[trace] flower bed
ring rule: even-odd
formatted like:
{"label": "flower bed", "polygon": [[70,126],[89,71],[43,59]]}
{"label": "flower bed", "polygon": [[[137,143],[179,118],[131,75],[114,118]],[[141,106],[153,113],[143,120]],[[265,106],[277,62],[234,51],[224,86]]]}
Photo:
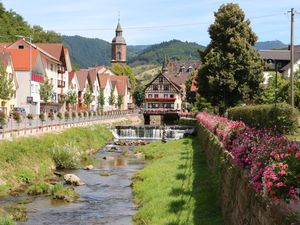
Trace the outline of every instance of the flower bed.
{"label": "flower bed", "polygon": [[233,121],[226,118],[202,112],[197,114],[196,118],[200,123],[217,136],[219,140],[228,151],[232,153],[234,162],[241,168],[245,170],[249,178],[252,187],[257,191],[277,202],[281,200],[288,202],[292,200],[298,201],[300,195],[299,191],[300,183],[300,151],[295,143],[289,141],[282,135],[275,135],[271,132],[267,130],[259,130],[248,127],[242,122]]}

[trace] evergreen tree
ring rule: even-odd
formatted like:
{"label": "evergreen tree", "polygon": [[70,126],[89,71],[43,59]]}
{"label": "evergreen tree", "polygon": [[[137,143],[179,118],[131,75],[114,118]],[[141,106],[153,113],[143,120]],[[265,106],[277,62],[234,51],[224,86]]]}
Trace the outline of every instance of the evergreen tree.
{"label": "evergreen tree", "polygon": [[122,95],[118,95],[117,102],[118,107],[120,110],[122,103],[123,105],[124,100],[124,96]]}
{"label": "evergreen tree", "polygon": [[139,107],[141,106],[144,101],[145,95],[144,91],[144,87],[142,86],[137,86],[137,87],[133,93],[133,97],[136,105]]}
{"label": "evergreen tree", "polygon": [[109,97],[109,105],[113,106],[115,103],[115,97],[113,91],[112,89]]}
{"label": "evergreen tree", "polygon": [[53,86],[49,81],[47,78],[40,86],[40,97],[44,102],[46,106],[46,112],[47,110],[47,104],[50,99],[51,99],[52,95]]}
{"label": "evergreen tree", "polygon": [[105,100],[104,91],[101,87],[100,90],[98,98],[98,108],[99,106],[102,110],[105,103]]}
{"label": "evergreen tree", "polygon": [[71,105],[73,110],[74,106],[77,102],[77,93],[72,89],[68,91],[66,98],[66,103]]}
{"label": "evergreen tree", "polygon": [[89,111],[89,107],[92,102],[93,102],[93,98],[92,93],[89,88],[84,94],[83,99],[84,97],[84,102],[87,106]]}
{"label": "evergreen tree", "polygon": [[245,19],[244,13],[237,4],[230,3],[221,6],[215,14],[215,22],[209,28],[209,34],[211,39],[210,43],[202,55],[202,61],[203,65],[198,72],[198,78],[197,78],[200,95],[205,98],[215,106],[219,106],[221,111],[230,106],[233,106],[241,102],[251,102],[260,92],[260,84],[263,80],[263,70],[264,64],[259,55],[253,47],[257,41],[257,37],[250,27],[250,21]]}
{"label": "evergreen tree", "polygon": [[13,86],[13,79],[9,77],[7,73],[3,64],[1,62],[0,65],[0,100],[5,101],[3,102],[10,100],[13,95],[14,91]]}

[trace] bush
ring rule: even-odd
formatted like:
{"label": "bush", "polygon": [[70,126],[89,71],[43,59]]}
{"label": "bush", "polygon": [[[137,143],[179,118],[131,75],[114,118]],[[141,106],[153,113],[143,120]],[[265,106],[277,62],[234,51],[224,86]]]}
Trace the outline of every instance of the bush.
{"label": "bush", "polygon": [[54,119],[54,113],[53,112],[49,112],[48,114],[48,118],[53,121]]}
{"label": "bush", "polygon": [[13,119],[18,123],[22,122],[21,121],[21,114],[18,112],[13,112]]}
{"label": "bush", "polygon": [[51,195],[53,199],[57,199],[66,201],[67,202],[72,202],[78,198],[79,198],[78,192],[77,194],[72,188],[68,187],[64,187],[62,184],[58,183],[53,186],[52,185],[51,191]]}
{"label": "bush", "polygon": [[63,116],[61,112],[59,112],[58,111],[57,116],[60,120],[64,117]]}
{"label": "bush", "polygon": [[72,119],[75,119],[77,115],[76,116],[76,112],[72,112]]}
{"label": "bush", "polygon": [[270,129],[276,132],[285,134],[294,132],[298,126],[298,110],[294,109],[289,105],[285,103],[279,103],[281,104],[273,105],[275,104],[267,105],[241,106],[228,109],[228,117],[233,120],[241,120],[246,124],[252,127],[259,128],[263,128]]}
{"label": "bush", "polygon": [[0,216],[0,224],[3,225],[16,225],[16,224],[10,217],[6,215],[7,216]]}
{"label": "bush", "polygon": [[82,113],[80,112],[77,113],[77,114],[80,119],[82,117]]}
{"label": "bush", "polygon": [[70,117],[70,113],[66,111],[64,114],[65,119],[68,120]]}
{"label": "bush", "polygon": [[88,113],[89,118],[90,117],[92,116],[92,112],[90,110]]}
{"label": "bush", "polygon": [[32,195],[39,195],[43,194],[48,193],[50,187],[49,184],[48,184],[44,182],[40,183],[38,183],[30,186],[27,190],[27,194]]}
{"label": "bush", "polygon": [[83,113],[84,118],[85,117],[87,117],[87,112],[85,110]]}
{"label": "bush", "polygon": [[4,126],[5,125],[7,121],[6,120],[6,116],[4,112],[0,112],[0,126]]}
{"label": "bush", "polygon": [[39,115],[39,119],[43,122],[45,121],[45,115],[46,114],[42,113]]}
{"label": "bush", "polygon": [[67,144],[63,146],[55,145],[50,151],[52,158],[53,159],[55,163],[57,168],[69,168],[67,169],[77,168],[79,163],[80,158],[80,154],[79,150],[75,145],[71,144]]}
{"label": "bush", "polygon": [[30,112],[27,116],[27,119],[32,120],[33,120],[33,116]]}

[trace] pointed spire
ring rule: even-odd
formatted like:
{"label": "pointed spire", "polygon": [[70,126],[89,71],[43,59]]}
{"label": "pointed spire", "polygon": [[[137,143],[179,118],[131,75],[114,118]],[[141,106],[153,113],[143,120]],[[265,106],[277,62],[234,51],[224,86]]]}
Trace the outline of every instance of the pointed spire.
{"label": "pointed spire", "polygon": [[120,10],[118,13],[118,24],[116,30],[116,32],[122,32],[122,29],[120,23]]}

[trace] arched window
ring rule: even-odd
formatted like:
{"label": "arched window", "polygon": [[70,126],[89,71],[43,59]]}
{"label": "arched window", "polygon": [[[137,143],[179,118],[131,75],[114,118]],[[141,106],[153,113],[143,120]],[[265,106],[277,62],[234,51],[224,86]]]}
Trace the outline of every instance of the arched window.
{"label": "arched window", "polygon": [[119,50],[117,53],[117,60],[120,61],[121,59],[121,52]]}

